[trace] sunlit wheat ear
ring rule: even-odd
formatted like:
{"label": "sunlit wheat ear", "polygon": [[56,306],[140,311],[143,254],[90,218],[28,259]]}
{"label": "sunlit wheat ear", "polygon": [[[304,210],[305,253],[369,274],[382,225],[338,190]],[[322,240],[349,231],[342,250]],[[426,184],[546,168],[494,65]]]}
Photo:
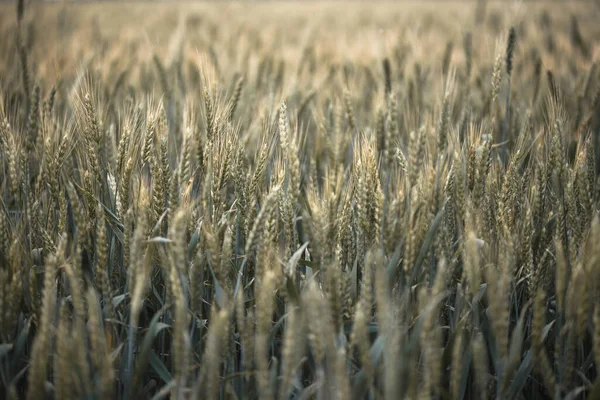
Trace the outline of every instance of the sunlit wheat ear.
{"label": "sunlit wheat ear", "polygon": [[111,299],[111,291],[109,275],[108,254],[109,246],[106,235],[106,228],[104,218],[104,211],[102,210],[102,206],[99,206],[99,215],[97,223],[96,242],[96,251],[97,255],[96,259],[96,263],[97,285],[99,293],[103,296],[104,300]]}
{"label": "sunlit wheat ear", "polygon": [[464,330],[459,327],[455,333],[454,343],[453,344],[451,369],[452,373],[450,380],[450,386],[453,399],[454,398],[459,398],[460,388],[460,382],[462,378],[463,369],[461,367],[462,354],[466,345],[465,333]]}
{"label": "sunlit wheat ear", "polygon": [[[73,349],[75,356],[73,362],[75,368],[81,373],[81,389],[82,393],[86,392],[90,389],[89,382],[89,364],[85,349],[86,349],[87,333],[85,327],[85,301],[82,278],[79,272],[75,269],[73,265],[67,262],[64,266],[69,285],[73,307],[72,343],[69,344]],[[76,263],[74,264],[80,264],[80,249],[76,249]]]}
{"label": "sunlit wheat ear", "polygon": [[442,331],[439,325],[439,315],[443,293],[446,283],[446,271],[445,260],[441,259],[439,264],[433,287],[429,296],[425,296],[425,292],[420,293],[419,299],[424,305],[421,309],[421,314],[423,317],[423,324],[421,334],[421,340],[425,359],[425,363],[428,373],[425,378],[423,387],[424,395],[428,396],[439,393],[442,376]]}
{"label": "sunlit wheat ear", "polygon": [[66,301],[59,303],[59,314],[56,335],[56,351],[53,357],[53,381],[55,389],[55,395],[64,398],[78,392],[74,384],[72,358],[74,351],[71,341],[71,330],[70,315]]}
{"label": "sunlit wheat ear", "polygon": [[488,391],[488,376],[489,372],[488,363],[487,348],[482,334],[478,332],[471,341],[471,345],[473,353],[473,364],[475,375],[475,380],[479,398],[486,398]]}
{"label": "sunlit wheat ear", "polygon": [[56,305],[56,291],[55,287],[56,271],[60,258],[53,254],[48,259],[45,266],[44,277],[44,283],[41,315],[37,333],[33,345],[31,359],[32,360],[31,371],[28,376],[28,384],[31,389],[28,392],[28,398],[33,399],[45,397],[44,388],[45,381],[48,377],[48,355],[52,342],[53,336],[52,329]]}
{"label": "sunlit wheat ear", "polygon": [[272,209],[275,205],[278,193],[280,189],[277,187],[272,189],[265,199],[259,213],[256,218],[248,235],[245,251],[246,256],[250,257],[258,244],[266,222]]}
{"label": "sunlit wheat ear", "polygon": [[114,371],[111,356],[106,341],[106,336],[102,319],[99,298],[94,289],[89,288],[87,294],[87,299],[89,314],[88,329],[91,347],[92,361],[96,374],[100,377],[97,390],[99,397],[103,399],[110,399],[114,394],[113,390],[114,382]]}
{"label": "sunlit wheat ear", "polygon": [[502,55],[497,53],[493,66],[492,79],[492,91],[491,95],[492,99],[492,114],[495,118],[495,108],[500,88],[502,77],[501,66],[502,68]]}
{"label": "sunlit wheat ear", "polygon": [[149,165],[152,160],[153,156],[154,143],[155,137],[155,125],[154,116],[150,115],[146,123],[146,132],[144,137],[144,141],[141,160],[143,166]]}
{"label": "sunlit wheat ear", "polygon": [[448,88],[444,94],[439,120],[437,133],[438,145],[438,154],[444,154],[445,151],[448,144],[448,139],[450,119],[450,92]]}
{"label": "sunlit wheat ear", "polygon": [[187,216],[187,210],[183,209],[179,209],[175,214],[170,229],[170,235],[173,242],[173,249],[171,259],[171,265],[169,271],[169,281],[175,309],[175,327],[176,331],[173,337],[173,343],[174,363],[173,367],[177,384],[176,392],[180,392],[186,386],[189,360],[189,344],[188,325],[187,304],[186,295],[182,281],[187,269],[185,255],[186,248],[185,235],[186,231],[185,220]]}
{"label": "sunlit wheat ear", "polygon": [[233,93],[231,99],[230,106],[227,119],[229,120],[233,119],[236,110],[241,97],[242,90],[244,85],[244,78],[240,77],[236,82]]}
{"label": "sunlit wheat ear", "polygon": [[220,386],[220,366],[222,358],[222,353],[224,342],[227,338],[223,336],[228,326],[230,317],[228,311],[224,309],[219,311],[215,309],[213,312],[213,318],[209,328],[206,349],[202,371],[202,375],[198,382],[202,384],[197,386],[198,390],[202,390],[202,397],[209,399],[217,399]]}
{"label": "sunlit wheat ear", "polygon": [[133,233],[130,246],[130,255],[123,255],[129,258],[129,267],[128,274],[129,288],[131,288],[131,298],[132,320],[135,321],[141,308],[144,293],[147,283],[143,281],[145,279],[146,259],[146,254],[143,243],[146,238],[146,222],[145,213],[141,211],[141,214],[137,221],[137,224]]}
{"label": "sunlit wheat ear", "polygon": [[27,131],[25,141],[25,146],[28,152],[31,152],[35,150],[36,140],[38,135],[39,127],[39,119],[40,93],[40,88],[36,85],[33,90],[31,97],[31,103],[29,112],[29,116],[27,126]]}
{"label": "sunlit wheat ear", "polygon": [[335,357],[335,364],[334,368],[336,388],[336,398],[340,400],[350,399],[351,391],[350,380],[348,376],[347,353],[345,347],[341,346],[336,350]]}
{"label": "sunlit wheat ear", "polygon": [[480,281],[481,279],[479,250],[478,240],[472,231],[468,233],[467,241],[465,247],[465,253],[464,258],[465,262],[464,271],[466,274],[468,284],[472,298],[476,296],[480,289]]}
{"label": "sunlit wheat ear", "polygon": [[332,264],[333,265],[328,265],[324,272],[325,277],[324,280],[327,290],[327,299],[328,301],[332,319],[334,331],[338,332],[341,327],[343,315],[342,310],[342,300],[343,296],[341,292],[342,286],[340,285],[342,274],[342,272],[338,265]]}
{"label": "sunlit wheat ear", "polygon": [[361,364],[366,376],[367,382],[370,385],[374,376],[374,368],[371,361],[369,352],[370,348],[370,341],[367,327],[370,321],[370,307],[365,306],[367,303],[361,299],[356,306],[356,311],[354,317],[353,329],[351,337],[352,344],[356,347]]}
{"label": "sunlit wheat ear", "polygon": [[270,399],[273,398],[273,391],[269,381],[269,360],[267,335],[271,326],[273,309],[275,304],[274,300],[275,279],[275,274],[271,271],[267,271],[261,281],[261,286],[257,301],[257,323],[255,341],[255,358],[258,370],[257,377],[260,393],[262,398]]}
{"label": "sunlit wheat ear", "polygon": [[347,89],[344,93],[344,103],[346,115],[351,132],[354,132],[356,128],[356,119],[354,111],[352,104],[352,100],[350,94],[350,93]]}

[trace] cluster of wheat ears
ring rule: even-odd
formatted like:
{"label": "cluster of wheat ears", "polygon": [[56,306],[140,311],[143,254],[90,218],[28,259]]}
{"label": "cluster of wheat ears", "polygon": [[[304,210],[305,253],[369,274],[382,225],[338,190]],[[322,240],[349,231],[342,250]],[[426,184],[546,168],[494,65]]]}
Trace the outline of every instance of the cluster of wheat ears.
{"label": "cluster of wheat ears", "polygon": [[36,399],[136,399],[141,398],[210,399],[544,399],[600,398],[600,239],[599,196],[600,70],[595,62],[600,34],[597,5],[538,5],[502,8],[493,5],[301,4],[115,5],[26,5],[21,1],[0,11],[0,397]]}

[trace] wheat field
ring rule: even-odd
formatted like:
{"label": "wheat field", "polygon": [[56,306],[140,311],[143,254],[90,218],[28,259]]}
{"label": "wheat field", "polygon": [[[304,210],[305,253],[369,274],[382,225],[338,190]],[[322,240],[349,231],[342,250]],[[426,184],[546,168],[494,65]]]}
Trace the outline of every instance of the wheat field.
{"label": "wheat field", "polygon": [[600,399],[600,37],[600,2],[380,2],[34,3],[0,3],[0,395],[3,399],[387,399]]}

